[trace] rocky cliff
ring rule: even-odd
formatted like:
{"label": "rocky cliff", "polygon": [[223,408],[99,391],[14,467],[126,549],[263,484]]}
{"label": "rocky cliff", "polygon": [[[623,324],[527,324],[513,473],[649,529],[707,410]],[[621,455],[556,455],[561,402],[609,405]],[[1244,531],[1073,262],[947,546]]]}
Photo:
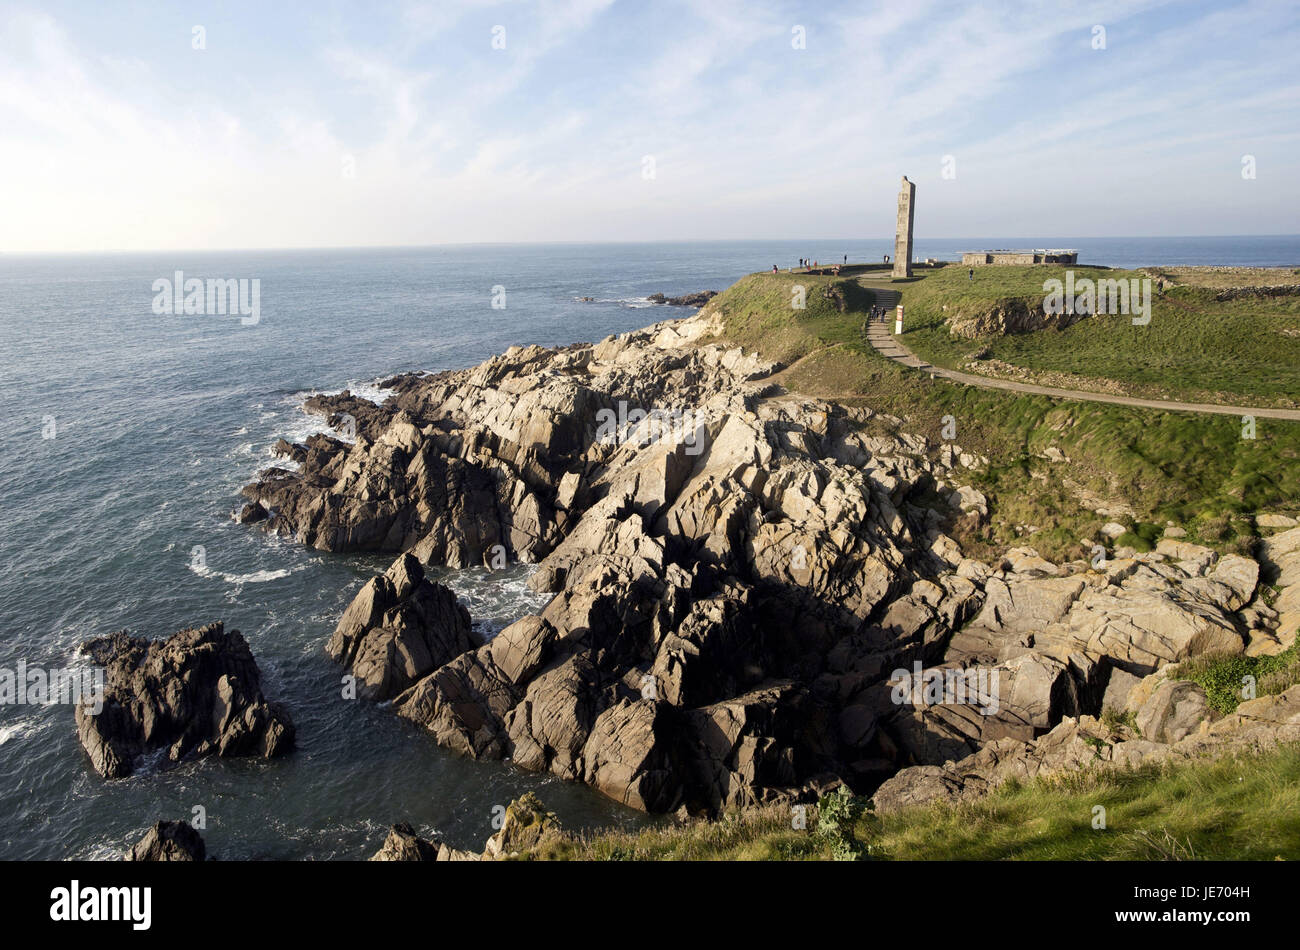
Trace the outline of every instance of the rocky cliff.
{"label": "rocky cliff", "polygon": [[[329,650],[399,714],[423,725],[438,742],[467,756],[501,758],[587,784],[637,809],[710,813],[727,806],[809,799],[840,780],[867,792],[902,768],[963,758],[999,741],[1031,742],[1069,717],[1097,713],[1110,686],[1206,651],[1281,650],[1276,614],[1255,595],[1260,564],[1190,546],[1103,565],[1053,565],[1022,549],[991,565],[965,558],[949,534],[957,520],[987,517],[985,501],[962,474],[982,462],[954,445],[894,432],[870,411],[791,396],[769,379],[779,367],[713,341],[717,323],[708,306],[695,317],[560,350],[518,346],[469,370],[388,379],[394,395],[381,407],[344,395],[317,399],[311,409],[355,423],[355,445],[322,436],[283,449],[299,466],[271,468],[245,489],[264,527],[328,551],[389,551],[402,556],[348,608]],[[419,564],[501,564],[507,559],[538,563],[531,584],[554,595],[540,615],[521,618],[484,645],[474,641],[456,604],[420,574]]]}

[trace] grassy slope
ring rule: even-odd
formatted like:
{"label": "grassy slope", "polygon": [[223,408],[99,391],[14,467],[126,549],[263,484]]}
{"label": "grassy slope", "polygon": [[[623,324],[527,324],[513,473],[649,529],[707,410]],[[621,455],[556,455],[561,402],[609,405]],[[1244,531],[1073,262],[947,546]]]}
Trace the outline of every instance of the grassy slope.
{"label": "grassy slope", "polygon": [[[945,414],[957,420],[957,443],[990,459],[989,469],[971,480],[990,497],[993,517],[978,537],[964,537],[976,555],[1027,539],[1049,557],[1079,556],[1105,519],[1079,507],[1078,489],[1133,506],[1138,521],[1173,521],[1188,527],[1193,538],[1224,549],[1248,544],[1254,530],[1248,515],[1263,510],[1293,510],[1300,502],[1300,425],[1259,419],[1256,440],[1242,440],[1240,421],[1232,417],[1210,417],[1048,399],[955,385],[895,365],[861,342],[859,331],[872,297],[856,279],[784,274],[751,274],[713,300],[708,307],[724,317],[724,339],[793,365],[779,378],[790,390],[869,406],[905,418],[908,429],[939,439]],[[862,283],[901,290],[913,324],[915,300],[932,307],[949,281],[966,280],[965,273],[949,267],[907,284],[865,277]],[[997,299],[1011,289],[1028,289],[1030,275],[1007,274],[1007,283],[967,286],[958,299]],[[821,292],[830,285],[840,286],[849,308],[842,314]],[[797,283],[807,287],[807,310],[791,309],[791,287]],[[1071,462],[1053,466],[1041,457],[1048,446],[1058,447]],[[1038,528],[1031,535],[1018,532],[1017,524]],[[1041,293],[1042,269],[1033,274]]]}
{"label": "grassy slope", "polygon": [[[1133,770],[1100,769],[1069,774],[1058,780],[1004,786],[985,799],[967,805],[917,808],[882,818],[859,818],[853,836],[871,858],[889,860],[939,860],[1218,859],[1263,860],[1300,858],[1300,748],[1291,746],[1256,755]],[[532,858],[570,860],[823,860],[831,857],[830,843],[815,831],[816,822],[810,815],[807,830],[792,830],[790,810],[773,808],[728,815],[718,821],[569,837],[550,842]],[[1105,807],[1106,829],[1093,829],[1094,807]]]}
{"label": "grassy slope", "polygon": [[[1257,298],[1215,302],[1215,290],[1188,286],[1172,289],[1162,297],[1152,290],[1151,323],[1135,327],[1128,315],[1094,316],[1061,331],[1046,331],[973,341],[949,336],[946,321],[951,314],[985,310],[991,301],[1014,298],[1042,304],[1044,280],[1065,279],[1065,268],[1051,266],[977,267],[973,283],[965,269],[947,266],[905,289],[908,323],[903,342],[935,365],[962,368],[972,352],[984,346],[988,356],[1026,369],[1117,381],[1132,395],[1248,405],[1293,407],[1300,390],[1300,297]],[[1074,267],[1076,278],[1129,280],[1146,276],[1138,272]]]}

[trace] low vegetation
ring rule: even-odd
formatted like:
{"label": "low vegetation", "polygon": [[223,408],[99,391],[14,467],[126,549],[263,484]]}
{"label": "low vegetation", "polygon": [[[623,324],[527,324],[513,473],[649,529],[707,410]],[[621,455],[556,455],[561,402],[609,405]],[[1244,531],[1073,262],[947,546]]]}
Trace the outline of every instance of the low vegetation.
{"label": "low vegetation", "polygon": [[[1235,417],[1174,413],[1031,396],[953,384],[898,365],[879,355],[863,341],[862,328],[877,289],[902,290],[911,323],[915,299],[938,301],[942,289],[966,279],[965,271],[950,267],[927,271],[911,282],[889,282],[886,272],[847,272],[841,277],[783,273],[750,275],[712,300],[707,309],[721,316],[726,340],[788,365],[777,379],[792,391],[869,407],[903,419],[905,428],[941,443],[945,416],[952,416],[961,448],[988,459],[989,465],[968,475],[970,483],[990,497],[989,523],[959,538],[975,556],[989,554],[1013,544],[1033,544],[1044,556],[1060,559],[1085,556],[1106,521],[1154,526],[1121,541],[1139,550],[1154,543],[1168,521],[1186,528],[1189,539],[1225,551],[1247,552],[1255,541],[1254,513],[1291,506],[1300,494],[1300,424],[1258,419],[1254,439],[1243,438],[1241,421]],[[975,284],[965,295],[1001,295],[1034,279],[1041,294],[1042,269],[988,268],[1009,271],[1002,284]],[[805,287],[806,310],[793,308],[795,284]],[[844,310],[827,293],[834,290]]]}
{"label": "low vegetation", "polygon": [[[1130,770],[1092,769],[1024,784],[1008,783],[982,800],[957,806],[935,805],[878,817],[865,800],[835,794],[824,798],[819,812],[811,807],[802,823],[789,807],[729,813],[717,821],[668,824],[632,832],[599,832],[556,839],[526,857],[543,860],[1161,860],[1173,859],[1258,860],[1300,858],[1300,746],[1283,746],[1267,753],[1214,760],[1196,760]],[[1098,805],[1104,809],[1105,828],[1098,827]]]}
{"label": "low vegetation", "polygon": [[1231,713],[1248,696],[1247,683],[1254,696],[1276,695],[1300,682],[1300,639],[1290,647],[1275,656],[1260,656],[1205,654],[1182,662],[1172,672],[1173,678],[1193,681],[1205,690],[1211,707],[1223,714]]}
{"label": "low vegetation", "polygon": [[[1065,328],[984,338],[974,341],[950,335],[947,322],[957,314],[977,312],[1013,299],[1041,308],[1045,294],[1042,284],[1050,278],[1065,281],[1066,267],[1038,266],[976,268],[973,282],[965,269],[950,266],[932,273],[904,289],[907,320],[904,342],[909,348],[937,365],[972,370],[971,356],[978,350],[981,360],[1000,361],[1038,374],[1066,374],[1076,387],[1108,392],[1117,390],[1142,397],[1241,405],[1295,407],[1300,387],[1300,296],[1254,297],[1216,301],[1216,286],[1176,286],[1161,295],[1152,283],[1150,324],[1134,326],[1131,315],[1096,315]],[[1150,280],[1146,272],[1074,267],[1075,279]]]}

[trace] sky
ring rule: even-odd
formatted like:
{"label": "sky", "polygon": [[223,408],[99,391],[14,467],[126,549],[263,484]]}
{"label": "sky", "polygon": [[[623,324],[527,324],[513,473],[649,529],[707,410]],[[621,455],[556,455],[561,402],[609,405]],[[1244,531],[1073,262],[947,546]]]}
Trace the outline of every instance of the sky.
{"label": "sky", "polygon": [[1300,5],[1291,0],[956,3],[898,0],[882,4],[737,0],[541,0],[530,2],[115,3],[0,0],[0,252],[415,245],[490,242],[892,237],[900,176],[915,181],[917,237],[1232,235],[1300,232]]}

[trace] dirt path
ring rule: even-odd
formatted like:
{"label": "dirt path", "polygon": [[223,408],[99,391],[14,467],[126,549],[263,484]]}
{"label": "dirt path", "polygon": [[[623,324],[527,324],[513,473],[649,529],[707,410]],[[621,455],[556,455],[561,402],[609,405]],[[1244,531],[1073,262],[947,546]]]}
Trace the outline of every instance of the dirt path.
{"label": "dirt path", "polygon": [[1060,398],[1170,411],[1175,411],[1300,421],[1300,410],[1252,407],[1156,400],[1056,388],[984,377],[960,372],[931,364],[918,357],[897,341],[891,332],[894,316],[891,309],[886,323],[872,322],[867,325],[866,340],[881,354],[902,365],[928,372],[934,377],[940,377],[966,385]]}

